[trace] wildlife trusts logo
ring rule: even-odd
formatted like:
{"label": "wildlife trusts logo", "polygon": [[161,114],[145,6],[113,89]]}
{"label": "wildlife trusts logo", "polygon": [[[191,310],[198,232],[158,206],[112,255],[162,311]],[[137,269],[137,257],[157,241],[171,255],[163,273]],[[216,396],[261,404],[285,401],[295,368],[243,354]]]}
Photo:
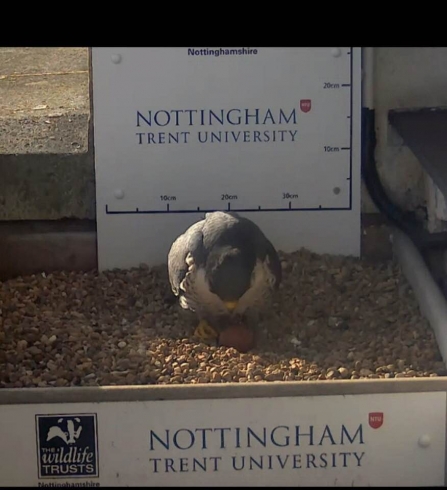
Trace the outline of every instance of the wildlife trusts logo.
{"label": "wildlife trusts logo", "polygon": [[38,464],[39,478],[99,477],[98,458],[97,429],[97,414],[65,414],[63,415],[36,415],[36,429],[38,456]]}

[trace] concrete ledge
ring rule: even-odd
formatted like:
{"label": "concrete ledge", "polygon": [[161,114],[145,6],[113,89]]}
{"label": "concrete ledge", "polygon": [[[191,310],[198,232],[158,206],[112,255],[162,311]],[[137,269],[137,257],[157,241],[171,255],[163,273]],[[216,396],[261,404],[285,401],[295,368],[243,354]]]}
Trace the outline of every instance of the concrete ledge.
{"label": "concrete ledge", "polygon": [[63,218],[95,219],[96,214],[95,177],[93,157],[93,152],[78,154],[66,154],[62,155],[44,154],[0,155],[0,220],[57,220]]}
{"label": "concrete ledge", "polygon": [[95,219],[95,197],[93,151],[91,139],[89,57],[89,48],[0,48],[0,220],[48,220],[74,217],[82,219]]}
{"label": "concrete ledge", "polygon": [[51,156],[55,154],[80,154],[88,152],[89,138],[89,113],[78,113],[66,114],[56,113],[49,116],[37,116],[31,115],[21,118],[10,118],[0,117],[0,157],[4,154],[21,155],[27,154],[30,159],[34,159],[34,154]]}
{"label": "concrete ledge", "polygon": [[[0,226],[0,280],[18,276],[58,270],[85,271],[97,269],[96,233],[94,229],[94,223],[88,223],[80,226],[65,226],[58,223],[53,226],[46,224],[39,226],[35,222],[28,225],[26,223],[6,224],[6,226]],[[66,229],[61,231],[61,227]]]}
{"label": "concrete ledge", "polygon": [[440,392],[447,392],[447,379],[415,378],[406,379],[390,379],[357,381],[349,380],[294,382],[236,383],[228,383],[220,385],[179,385],[127,386],[48,388],[26,388],[4,389],[0,390],[0,405],[23,404],[110,402],[204,399],[279,397],[370,394],[385,393]]}
{"label": "concrete ledge", "polygon": [[88,147],[90,106],[89,93],[89,55],[88,48],[0,48],[0,154],[40,153],[45,154],[57,153],[66,154],[87,152]]}

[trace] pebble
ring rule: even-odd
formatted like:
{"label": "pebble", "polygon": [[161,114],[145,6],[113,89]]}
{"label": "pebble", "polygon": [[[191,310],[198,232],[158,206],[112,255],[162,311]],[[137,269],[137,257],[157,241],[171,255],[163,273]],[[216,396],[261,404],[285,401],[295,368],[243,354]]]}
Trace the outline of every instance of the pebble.
{"label": "pebble", "polygon": [[278,381],[283,380],[284,376],[284,374],[283,372],[279,370],[275,370],[275,371],[266,375],[264,379],[267,381]]}
{"label": "pebble", "polygon": [[28,342],[25,340],[20,340],[17,342],[17,346],[18,350],[25,350],[28,346]]}
{"label": "pebble", "polygon": [[371,370],[366,368],[362,368],[364,369],[360,369],[360,376],[364,376],[365,377],[369,376],[373,374]]}
{"label": "pebble", "polygon": [[38,355],[42,353],[42,350],[39,348],[35,346],[32,346],[26,351],[33,355]]}

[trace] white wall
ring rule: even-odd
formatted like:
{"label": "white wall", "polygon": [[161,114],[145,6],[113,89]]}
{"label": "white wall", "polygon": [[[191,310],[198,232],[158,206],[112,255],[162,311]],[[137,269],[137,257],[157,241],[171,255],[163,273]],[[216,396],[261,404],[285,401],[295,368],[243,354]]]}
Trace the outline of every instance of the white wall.
{"label": "white wall", "polygon": [[[374,98],[376,113],[376,135],[377,139],[376,160],[383,184],[390,196],[401,206],[407,209],[412,209],[425,203],[426,187],[425,176],[420,165],[408,147],[404,146],[401,139],[388,123],[388,113],[390,109],[447,105],[447,47],[435,48],[408,47],[406,48],[374,48]],[[364,188],[362,198],[362,212],[373,212],[377,211]]]}

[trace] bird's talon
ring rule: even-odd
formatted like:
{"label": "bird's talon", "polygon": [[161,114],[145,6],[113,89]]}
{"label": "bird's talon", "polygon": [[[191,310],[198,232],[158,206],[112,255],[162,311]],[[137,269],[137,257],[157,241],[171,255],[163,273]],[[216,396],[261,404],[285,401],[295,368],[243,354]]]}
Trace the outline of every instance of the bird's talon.
{"label": "bird's talon", "polygon": [[218,334],[215,329],[212,328],[206,321],[202,320],[201,320],[199,324],[196,328],[194,333],[199,339],[204,340],[213,340],[217,339],[218,335]]}

